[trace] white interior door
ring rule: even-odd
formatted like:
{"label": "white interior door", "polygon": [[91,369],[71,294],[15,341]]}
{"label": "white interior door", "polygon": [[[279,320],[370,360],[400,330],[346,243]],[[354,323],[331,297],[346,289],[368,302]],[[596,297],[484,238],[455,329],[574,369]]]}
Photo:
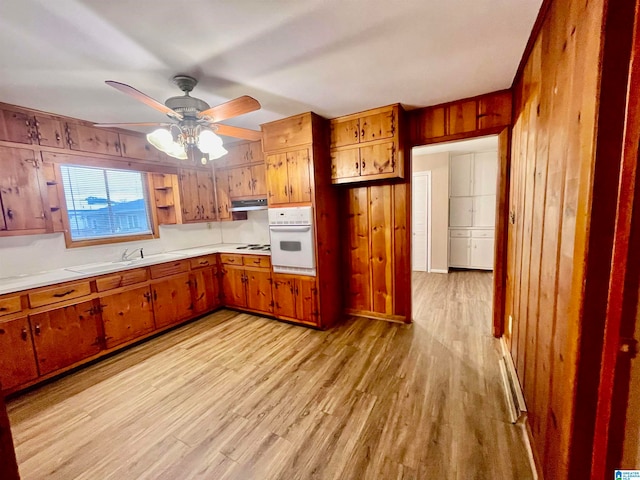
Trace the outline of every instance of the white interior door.
{"label": "white interior door", "polygon": [[430,271],[429,246],[429,236],[428,227],[429,223],[430,176],[430,172],[418,172],[413,175],[412,182],[412,270],[417,271]]}

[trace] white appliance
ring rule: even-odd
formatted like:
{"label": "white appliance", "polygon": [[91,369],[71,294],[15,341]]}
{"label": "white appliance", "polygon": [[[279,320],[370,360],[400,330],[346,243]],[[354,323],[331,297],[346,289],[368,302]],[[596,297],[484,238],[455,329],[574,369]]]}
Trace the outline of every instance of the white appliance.
{"label": "white appliance", "polygon": [[312,207],[298,207],[268,208],[269,227],[271,242],[271,261],[274,272],[298,274],[299,275],[316,276],[315,247],[313,227],[313,214]]}

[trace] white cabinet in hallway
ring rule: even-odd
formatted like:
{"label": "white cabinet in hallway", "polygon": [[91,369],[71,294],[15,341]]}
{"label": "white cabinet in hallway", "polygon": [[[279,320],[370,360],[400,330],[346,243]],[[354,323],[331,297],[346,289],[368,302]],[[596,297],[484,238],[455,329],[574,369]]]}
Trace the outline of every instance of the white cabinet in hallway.
{"label": "white cabinet in hallway", "polygon": [[496,205],[497,151],[450,155],[449,241],[449,266],[458,268],[493,269],[495,215]]}

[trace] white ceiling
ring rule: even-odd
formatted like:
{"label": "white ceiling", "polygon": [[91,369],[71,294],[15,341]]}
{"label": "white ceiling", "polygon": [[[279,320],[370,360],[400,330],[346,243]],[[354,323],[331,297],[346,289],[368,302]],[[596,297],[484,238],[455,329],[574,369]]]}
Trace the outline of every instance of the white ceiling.
{"label": "white ceiling", "polygon": [[98,122],[164,121],[163,115],[103,84],[106,79],[127,83],[161,101],[181,93],[169,80],[176,73],[189,73],[201,81],[192,94],[213,106],[246,93],[259,100],[263,109],[223,123],[257,129],[261,123],[310,110],[329,118],[397,102],[411,108],[431,105],[506,88],[511,84],[542,0],[153,0],[1,0],[0,5],[0,101]]}

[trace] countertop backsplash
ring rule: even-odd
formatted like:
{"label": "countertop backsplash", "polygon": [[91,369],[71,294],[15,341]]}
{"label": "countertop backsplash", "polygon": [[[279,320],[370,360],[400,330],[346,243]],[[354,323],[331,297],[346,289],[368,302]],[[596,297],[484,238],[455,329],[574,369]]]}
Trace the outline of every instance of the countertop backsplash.
{"label": "countertop backsplash", "polygon": [[270,239],[268,227],[268,217],[267,210],[248,211],[248,219],[245,221],[221,222],[220,225],[222,237],[222,243],[266,244],[270,244]]}
{"label": "countertop backsplash", "polygon": [[0,278],[33,273],[95,262],[118,260],[126,247],[130,250],[144,248],[145,253],[150,254],[201,246],[222,243],[222,232],[219,222],[167,226],[160,226],[160,238],[152,240],[129,242],[78,248],[66,248],[63,234],[30,235],[0,238]]}

